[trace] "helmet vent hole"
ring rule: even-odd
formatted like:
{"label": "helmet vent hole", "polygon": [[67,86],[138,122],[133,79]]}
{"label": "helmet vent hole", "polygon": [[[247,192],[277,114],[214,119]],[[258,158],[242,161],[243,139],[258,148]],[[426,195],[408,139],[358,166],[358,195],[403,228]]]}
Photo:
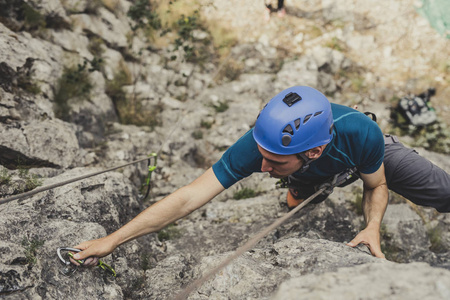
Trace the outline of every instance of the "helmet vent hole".
{"label": "helmet vent hole", "polygon": [[314,117],[315,117],[323,113],[323,111],[318,111],[320,112],[316,112],[314,115]]}
{"label": "helmet vent hole", "polygon": [[292,129],[291,125],[287,125],[283,130],[283,133],[290,133],[288,134],[293,135],[294,133],[293,129]]}
{"label": "helmet vent hole", "polygon": [[304,124],[309,121],[309,120],[312,116],[312,114],[308,114],[310,115],[305,116],[303,123]]}
{"label": "helmet vent hole", "polygon": [[297,118],[294,122],[294,123],[296,130],[298,130],[301,122],[300,117],[298,120]]}

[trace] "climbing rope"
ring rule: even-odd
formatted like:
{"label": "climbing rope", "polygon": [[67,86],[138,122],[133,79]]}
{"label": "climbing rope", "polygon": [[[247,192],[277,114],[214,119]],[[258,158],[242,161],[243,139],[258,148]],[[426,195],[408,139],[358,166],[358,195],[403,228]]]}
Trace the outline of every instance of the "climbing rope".
{"label": "climbing rope", "polygon": [[[146,158],[137,160],[118,166],[114,167],[104,170],[95,172],[77,177],[64,181],[35,189],[28,192],[23,193],[6,198],[0,200],[0,205],[7,203],[11,201],[24,198],[29,197],[38,193],[59,187],[71,183],[91,177],[108,172],[121,168],[141,162],[148,160],[149,161],[154,156],[155,163],[151,166],[152,170],[150,172],[150,161],[149,163],[149,177],[150,176],[154,169],[156,169],[156,162],[157,154],[153,153]],[[147,184],[149,187],[149,178],[148,176],[147,180]]]}
{"label": "climbing rope", "polygon": [[187,299],[190,293],[196,290],[204,283],[210,279],[228,265],[234,260],[252,248],[263,238],[291,217],[309,203],[315,198],[327,189],[327,187],[323,187],[320,189],[288,213],[282,217],[281,217],[269,226],[265,228],[248,241],[242,246],[240,247],[233,253],[205,275],[191,283],[176,296],[173,300],[180,300]]}
{"label": "climbing rope", "polygon": [[342,173],[334,175],[329,181],[319,186],[317,191],[292,210],[282,217],[281,217],[269,226],[265,228],[256,235],[232,254],[224,260],[218,265],[207,273],[207,274],[191,283],[176,296],[173,300],[178,300],[187,299],[190,293],[196,290],[204,283],[210,279],[233,261],[244,253],[252,248],[263,238],[299,211],[318,196],[324,193],[329,196],[333,192],[334,188],[339,186],[347,181],[350,177],[346,176],[347,172],[342,172]]}

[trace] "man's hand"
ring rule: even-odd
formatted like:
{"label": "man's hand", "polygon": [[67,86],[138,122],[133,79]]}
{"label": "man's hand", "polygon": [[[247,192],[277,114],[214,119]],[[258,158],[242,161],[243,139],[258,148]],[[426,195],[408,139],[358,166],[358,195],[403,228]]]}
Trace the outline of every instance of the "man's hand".
{"label": "man's hand", "polygon": [[[108,240],[108,236],[100,239],[87,241],[80,244],[74,247],[83,251],[75,254],[73,258],[77,260],[86,259],[83,266],[95,266],[98,264],[99,258],[106,256],[112,252],[116,247],[116,246]],[[79,265],[75,260],[71,259],[74,264]]]}
{"label": "man's hand", "polygon": [[383,163],[376,172],[369,174],[360,173],[362,179],[364,183],[363,199],[362,206],[366,228],[359,233],[348,245],[354,247],[360,244],[366,245],[369,249],[372,255],[381,258],[385,258],[384,254],[382,253],[380,243],[380,229],[382,221],[388,202],[388,193],[384,171],[384,165]]}
{"label": "man's hand", "polygon": [[347,245],[351,247],[355,247],[359,245],[359,244],[363,244],[367,246],[373,256],[385,259],[385,257],[381,250],[380,243],[380,236],[379,229],[375,227],[368,227],[363,230],[350,242]]}

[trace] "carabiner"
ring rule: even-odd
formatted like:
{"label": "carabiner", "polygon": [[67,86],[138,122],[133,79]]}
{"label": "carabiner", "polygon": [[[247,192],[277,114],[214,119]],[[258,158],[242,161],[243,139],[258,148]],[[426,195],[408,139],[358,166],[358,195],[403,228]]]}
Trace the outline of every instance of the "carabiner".
{"label": "carabiner", "polygon": [[[80,249],[65,247],[60,247],[58,248],[57,249],[57,254],[60,260],[64,265],[64,266],[61,270],[60,268],[60,273],[66,276],[69,276],[73,274],[77,269],[76,267],[71,264],[70,259],[66,260],[63,256],[61,252],[62,251],[72,251],[67,253],[71,258],[73,255],[71,252],[78,252],[82,251]],[[84,259],[82,260],[76,260],[78,263],[83,264],[85,260]]]}
{"label": "carabiner", "polygon": [[99,261],[98,266],[104,270],[105,270],[115,277],[116,277],[116,273],[114,269],[110,266],[100,260]]}
{"label": "carabiner", "polygon": [[[146,194],[141,198],[140,199],[141,201],[146,199],[148,196],[150,191],[151,185],[150,187],[151,182],[151,178],[153,171],[155,171],[157,167],[157,153],[152,153],[148,155],[148,173],[145,185],[142,186],[147,186]],[[151,163],[151,157],[154,157],[154,163],[152,166]]]}
{"label": "carabiner", "polygon": [[[75,252],[77,253],[82,251],[82,250],[74,248],[64,247],[60,247],[58,248],[57,249],[57,254],[60,260],[64,265],[64,267],[60,272],[64,275],[69,276],[75,272],[77,268],[73,266],[70,260],[66,260],[61,253],[61,251],[70,251],[66,254],[73,259],[74,254],[71,252]],[[110,266],[106,264],[103,261],[99,260],[97,266],[107,271],[115,277],[116,277],[116,273],[114,269]],[[74,259],[77,262],[81,265],[84,264],[85,260],[86,259],[78,260]]]}

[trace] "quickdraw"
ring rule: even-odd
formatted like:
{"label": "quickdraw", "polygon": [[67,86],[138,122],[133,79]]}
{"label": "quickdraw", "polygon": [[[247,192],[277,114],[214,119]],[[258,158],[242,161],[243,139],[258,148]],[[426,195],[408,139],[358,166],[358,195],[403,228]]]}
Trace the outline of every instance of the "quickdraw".
{"label": "quickdraw", "polygon": [[[157,153],[152,153],[148,155],[148,165],[147,163],[148,169],[148,173],[147,177],[146,182],[143,186],[147,186],[147,190],[146,191],[145,196],[142,197],[141,200],[145,200],[148,196],[151,188],[151,178],[153,171],[155,171],[157,167]],[[152,156],[154,159],[154,163],[155,164],[151,165],[151,160]]]}
{"label": "quickdraw", "polygon": [[[73,252],[77,253],[82,251],[80,249],[65,247],[61,247],[57,248],[57,253],[58,257],[63,264],[64,266],[61,270],[60,268],[60,273],[66,276],[70,276],[71,275],[77,270],[77,266],[71,263],[70,258],[73,258]],[[109,273],[115,277],[116,277],[116,273],[114,269],[110,266],[103,262],[104,261],[99,260],[97,266],[101,268]],[[85,263],[85,259],[81,260],[74,260],[77,262],[81,265]],[[62,253],[64,251],[66,251],[66,254],[69,258],[65,259]]]}

